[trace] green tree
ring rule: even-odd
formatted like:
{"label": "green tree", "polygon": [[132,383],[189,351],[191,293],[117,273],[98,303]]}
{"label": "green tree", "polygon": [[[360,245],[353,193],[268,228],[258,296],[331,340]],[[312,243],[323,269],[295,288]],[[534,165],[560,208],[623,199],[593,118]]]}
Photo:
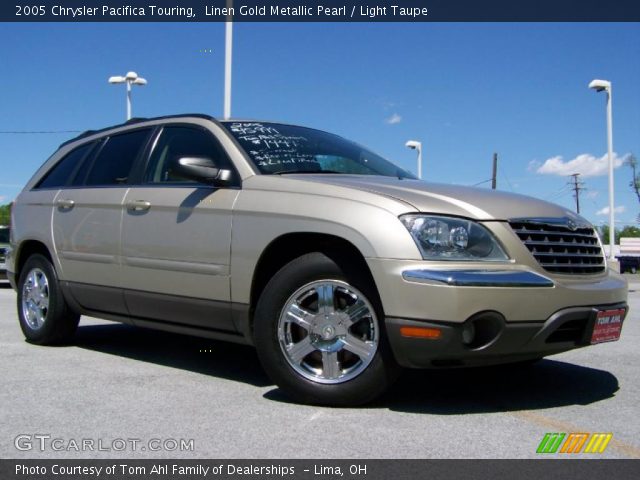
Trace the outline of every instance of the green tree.
{"label": "green tree", "polygon": [[11,204],[7,204],[5,205],[0,205],[0,225],[9,225],[10,223],[11,208]]}
{"label": "green tree", "polygon": [[640,237],[640,228],[636,226],[626,226],[620,230],[620,231],[616,233],[621,237],[631,237],[636,238]]}
{"label": "green tree", "polygon": [[[603,244],[608,245],[609,243],[609,226],[607,225],[603,225],[598,228],[599,229],[599,233]],[[620,243],[619,238],[620,240],[620,231],[619,229],[615,229],[615,244],[619,244]]]}

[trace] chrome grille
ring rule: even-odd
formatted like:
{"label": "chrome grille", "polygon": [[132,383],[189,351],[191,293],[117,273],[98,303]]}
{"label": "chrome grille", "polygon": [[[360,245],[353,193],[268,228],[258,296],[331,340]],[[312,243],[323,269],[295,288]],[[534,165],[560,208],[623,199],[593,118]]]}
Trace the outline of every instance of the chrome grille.
{"label": "chrome grille", "polygon": [[518,219],[509,222],[511,227],[542,267],[547,271],[564,274],[590,274],[602,272],[605,268],[604,256],[594,229],[590,226],[584,225],[577,226],[574,222],[568,219]]}

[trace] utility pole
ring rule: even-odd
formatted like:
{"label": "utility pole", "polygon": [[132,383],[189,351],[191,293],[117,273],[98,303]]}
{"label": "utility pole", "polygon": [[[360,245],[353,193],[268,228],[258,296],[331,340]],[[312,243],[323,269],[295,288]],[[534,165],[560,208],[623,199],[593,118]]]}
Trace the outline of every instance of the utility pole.
{"label": "utility pole", "polygon": [[497,179],[497,170],[498,154],[494,152],[493,156],[493,160],[492,181],[491,188],[496,191]]}
{"label": "utility pole", "polygon": [[584,189],[583,187],[584,183],[579,181],[580,173],[577,173],[570,175],[573,179],[573,181],[569,183],[572,187],[574,191],[574,197],[576,201],[576,212],[580,215],[580,210],[579,195],[580,191]]}

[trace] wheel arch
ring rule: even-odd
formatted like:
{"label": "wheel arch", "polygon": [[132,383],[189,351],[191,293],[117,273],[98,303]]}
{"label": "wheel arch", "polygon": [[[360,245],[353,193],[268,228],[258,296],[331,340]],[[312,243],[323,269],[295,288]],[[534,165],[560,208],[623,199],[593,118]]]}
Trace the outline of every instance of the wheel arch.
{"label": "wheel arch", "polygon": [[22,269],[28,258],[34,254],[40,254],[47,258],[52,264],[54,264],[52,255],[45,243],[39,240],[33,239],[29,239],[21,242],[16,254],[14,263],[16,283],[20,277]]}
{"label": "wheel arch", "polygon": [[253,333],[253,320],[256,304],[265,287],[274,274],[291,261],[301,256],[309,253],[318,252],[325,254],[339,265],[349,264],[365,276],[378,296],[377,287],[372,273],[361,251],[350,241],[338,236],[323,233],[307,232],[285,233],[270,242],[261,254],[256,265],[251,282],[249,316],[250,332]]}

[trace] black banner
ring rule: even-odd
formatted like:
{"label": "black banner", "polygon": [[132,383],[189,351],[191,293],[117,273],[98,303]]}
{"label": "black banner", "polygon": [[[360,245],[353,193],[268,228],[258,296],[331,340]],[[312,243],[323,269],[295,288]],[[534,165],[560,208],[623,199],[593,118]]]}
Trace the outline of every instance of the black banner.
{"label": "black banner", "polygon": [[459,480],[538,480],[542,479],[565,480],[602,480],[606,479],[629,480],[640,478],[640,460],[579,460],[569,461],[547,460],[281,460],[215,460],[211,459],[191,460],[114,460],[0,460],[0,479],[5,480],[48,480],[103,479],[107,480],[140,479],[172,480],[183,479],[275,479],[308,480],[312,479],[377,480],[399,479],[432,480],[454,479]]}
{"label": "black banner", "polygon": [[627,0],[386,0],[380,2],[341,0],[310,1],[306,0],[235,0],[231,3],[226,0],[93,0],[16,0],[12,2],[2,2],[0,6],[0,21],[7,22],[221,22],[231,18],[236,22],[480,22],[488,21],[551,22],[640,22],[640,3]]}

